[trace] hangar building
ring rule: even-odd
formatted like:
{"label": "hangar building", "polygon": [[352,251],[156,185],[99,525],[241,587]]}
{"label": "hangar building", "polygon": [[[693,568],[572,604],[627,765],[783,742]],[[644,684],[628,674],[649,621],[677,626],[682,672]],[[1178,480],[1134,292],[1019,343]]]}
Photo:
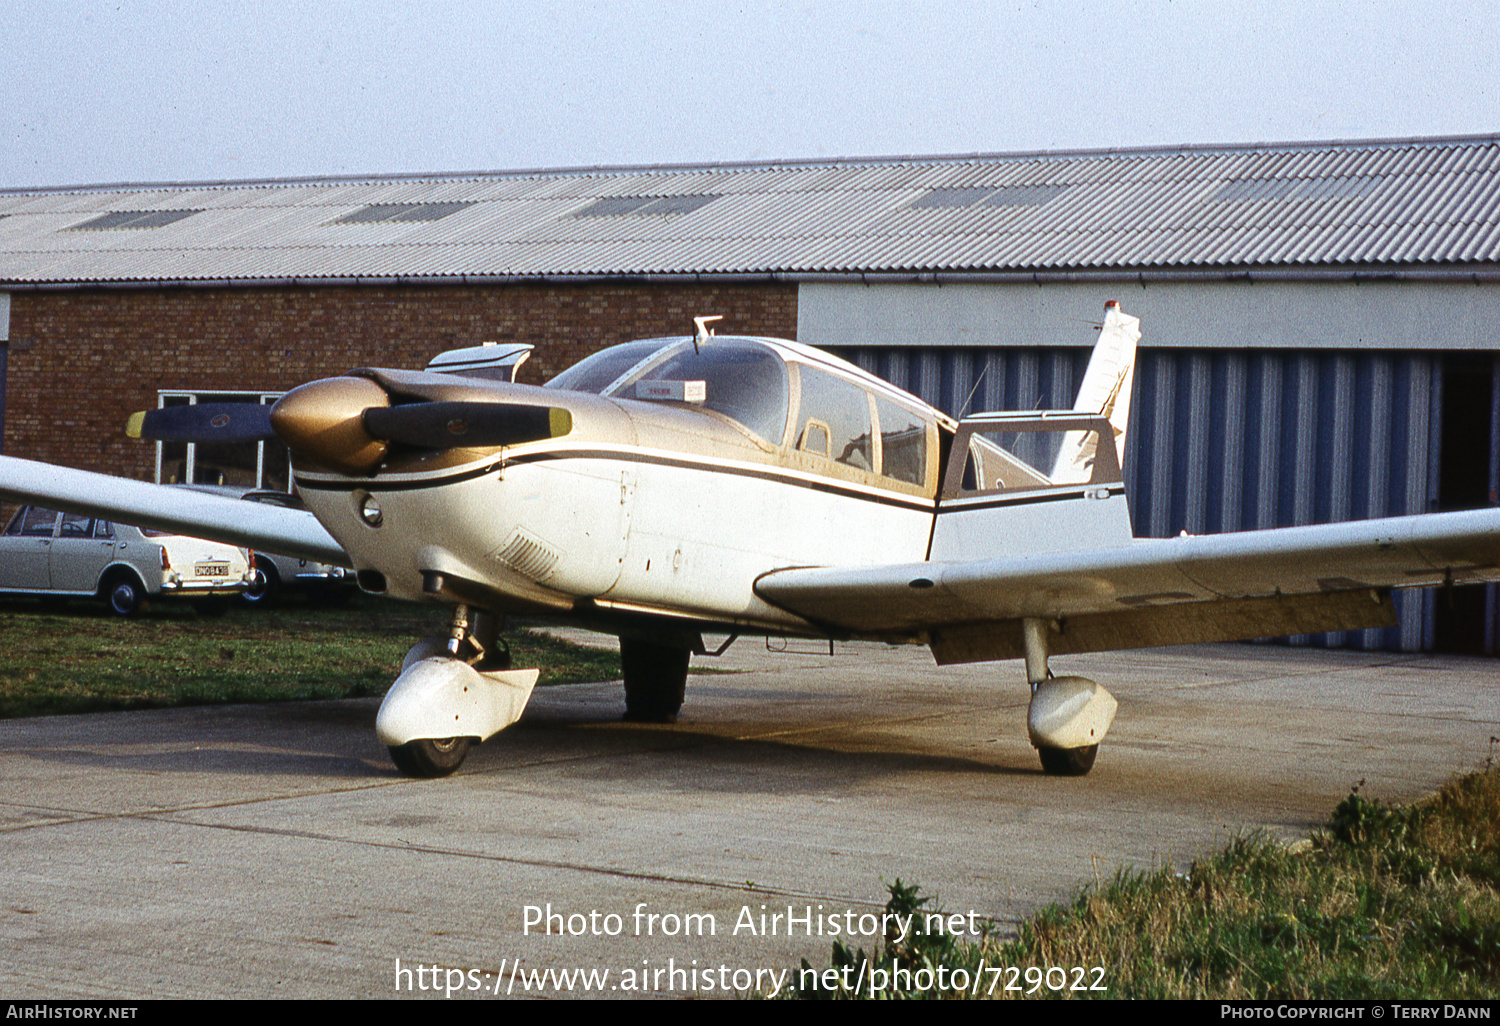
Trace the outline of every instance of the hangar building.
{"label": "hangar building", "polygon": [[[1141,317],[1144,331],[1126,469],[1136,533],[1162,537],[1493,505],[1500,490],[1500,136],[288,180],[0,190],[0,451],[136,477],[286,485],[284,455],[158,450],[122,437],[124,417],[145,406],[211,397],[263,401],[303,381],[364,365],[419,366],[437,351],[492,340],[537,344],[521,379],[540,382],[597,348],[639,336],[688,333],[694,314],[725,314],[721,332],[779,335],[830,348],[949,411],[1069,406],[1106,299]],[[1400,627],[1326,639],[1369,647],[1495,653],[1500,620],[1495,587],[1402,596]]]}

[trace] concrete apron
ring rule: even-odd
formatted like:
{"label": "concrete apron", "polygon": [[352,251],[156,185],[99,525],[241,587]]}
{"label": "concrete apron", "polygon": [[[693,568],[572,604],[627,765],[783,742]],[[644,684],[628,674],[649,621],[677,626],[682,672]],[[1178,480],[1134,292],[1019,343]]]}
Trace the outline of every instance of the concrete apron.
{"label": "concrete apron", "polygon": [[[835,931],[855,930],[854,946],[870,947],[889,881],[917,882],[958,919],[952,928],[1009,923],[1120,867],[1182,863],[1258,827],[1291,840],[1314,830],[1358,781],[1371,796],[1408,800],[1487,760],[1500,715],[1492,661],[1244,646],[1208,646],[1054,660],[1054,671],[1095,678],[1118,696],[1121,710],[1089,777],[1045,778],[1026,737],[1027,688],[1020,662],[938,669],[924,650],[803,644],[779,655],[742,640],[722,658],[694,664],[736,672],[694,675],[681,721],[671,726],[622,724],[619,684],[539,688],[521,722],[474,751],[457,777],[427,782],[398,777],[372,732],[377,700],[187,709],[0,722],[0,991],[13,998],[328,997],[723,994],[783,984],[802,958],[825,968]],[[592,970],[594,978],[537,978],[544,971]]]}

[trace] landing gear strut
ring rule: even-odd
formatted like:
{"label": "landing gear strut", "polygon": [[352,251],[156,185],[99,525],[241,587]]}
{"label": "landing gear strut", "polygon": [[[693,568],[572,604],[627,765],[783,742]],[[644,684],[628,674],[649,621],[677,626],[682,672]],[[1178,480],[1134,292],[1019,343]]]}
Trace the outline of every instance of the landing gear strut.
{"label": "landing gear strut", "polygon": [[633,722],[669,723],[675,721],[683,703],[691,650],[622,636],[620,641],[626,705],[625,720]]}
{"label": "landing gear strut", "polygon": [[395,766],[406,775],[425,778],[445,776],[459,768],[473,743],[484,740],[519,719],[538,677],[538,670],[510,670],[510,653],[498,636],[503,619],[486,611],[471,611],[463,604],[455,608],[449,636],[425,638],[412,647],[403,664],[402,672],[388,693],[376,718],[377,735],[388,747]]}
{"label": "landing gear strut", "polygon": [[1097,683],[1079,676],[1054,677],[1047,665],[1047,624],[1040,619],[1028,618],[1022,623],[1027,676],[1032,688],[1032,696],[1028,711],[1028,734],[1039,755],[1045,774],[1061,776],[1083,776],[1092,769],[1097,755],[1098,745],[1111,725],[1117,706],[1115,698]]}

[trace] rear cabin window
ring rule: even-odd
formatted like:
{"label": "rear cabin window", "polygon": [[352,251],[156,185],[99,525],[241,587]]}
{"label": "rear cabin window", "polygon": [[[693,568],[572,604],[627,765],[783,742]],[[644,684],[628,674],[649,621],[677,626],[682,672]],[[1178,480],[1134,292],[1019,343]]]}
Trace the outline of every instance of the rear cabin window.
{"label": "rear cabin window", "polygon": [[926,484],[928,436],[927,423],[915,414],[883,398],[877,397],[876,402],[881,444],[881,469],[882,475],[904,483],[920,486]]}
{"label": "rear cabin window", "polygon": [[1115,446],[1101,431],[1108,432],[1108,424],[1083,414],[1070,417],[1065,414],[1010,419],[1002,422],[960,426],[959,439],[969,450],[960,477],[950,470],[952,481],[945,486],[945,495],[962,496],[1035,490],[1089,484],[1112,484],[1122,480]]}
{"label": "rear cabin window", "polygon": [[929,435],[933,426],[920,415],[853,382],[808,365],[798,365],[801,393],[795,442],[799,450],[890,481],[921,488],[927,484]]}

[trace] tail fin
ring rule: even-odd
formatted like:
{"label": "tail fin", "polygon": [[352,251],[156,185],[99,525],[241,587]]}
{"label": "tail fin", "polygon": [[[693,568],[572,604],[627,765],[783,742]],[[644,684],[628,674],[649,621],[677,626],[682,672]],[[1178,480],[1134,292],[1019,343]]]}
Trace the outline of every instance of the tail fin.
{"label": "tail fin", "polygon": [[[1075,403],[1073,410],[1098,414],[1110,420],[1119,461],[1123,466],[1137,343],[1140,337],[1139,319],[1122,313],[1117,300],[1107,302],[1104,322]],[[1059,453],[1051,476],[1054,481],[1088,480],[1088,469],[1092,462],[1094,442],[1091,435],[1070,432]]]}

